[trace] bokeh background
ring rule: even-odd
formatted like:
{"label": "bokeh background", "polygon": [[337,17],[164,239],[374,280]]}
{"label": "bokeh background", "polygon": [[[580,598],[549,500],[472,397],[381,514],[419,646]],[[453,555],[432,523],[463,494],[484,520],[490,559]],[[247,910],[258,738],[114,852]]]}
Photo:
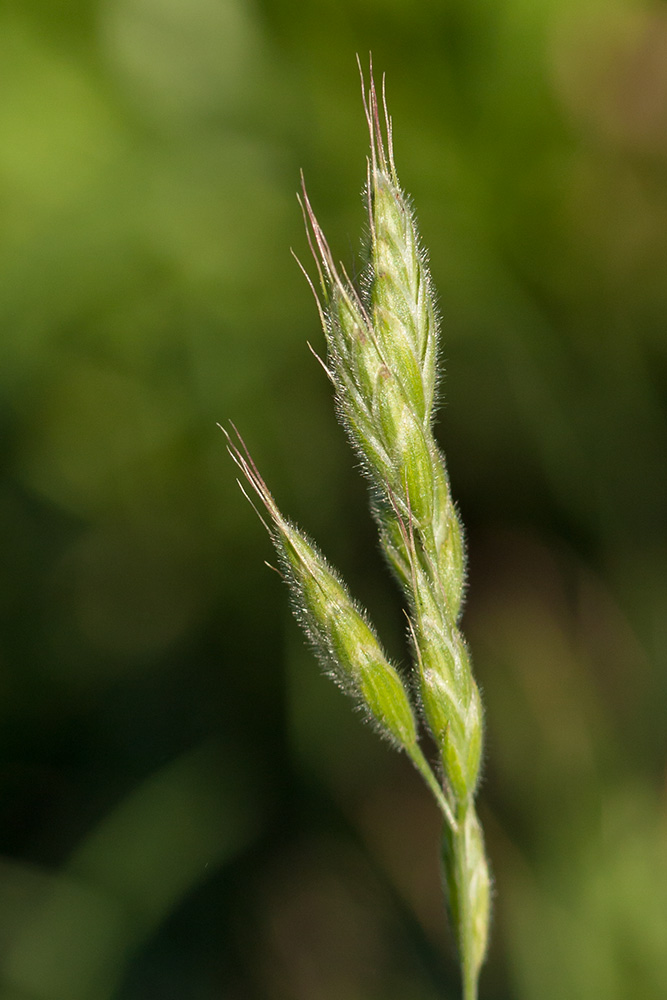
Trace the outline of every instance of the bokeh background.
{"label": "bokeh background", "polygon": [[667,995],[667,278],[667,5],[656,0],[318,0],[4,0],[0,10],[0,619],[0,1000],[455,1000],[458,976],[438,883],[439,820],[416,774],[358,720],[303,647],[261,526],[238,491],[217,421],[235,420],[283,508],[313,534],[369,609],[392,655],[408,663],[400,600],[379,556],[362,483],[333,413],[328,383],[305,344],[323,349],[314,303],[289,251],[309,257],[295,192],[301,167],[335,255],[357,268],[367,144],[355,52],[386,74],[399,174],[416,205],[443,315],[443,406],[437,426],[469,541],[469,593],[464,623],[487,706],[487,753],[480,805],[495,877],[494,938],[481,989],[485,1000],[656,1000]]}

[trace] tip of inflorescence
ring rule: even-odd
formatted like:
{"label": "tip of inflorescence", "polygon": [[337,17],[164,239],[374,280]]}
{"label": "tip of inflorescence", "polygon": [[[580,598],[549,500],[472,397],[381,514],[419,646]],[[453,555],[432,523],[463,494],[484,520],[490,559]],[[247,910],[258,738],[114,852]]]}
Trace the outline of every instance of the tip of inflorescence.
{"label": "tip of inflorescence", "polygon": [[[360,77],[363,105],[371,142],[371,164],[374,171],[379,170],[391,176],[393,180],[397,183],[394,161],[393,148],[392,125],[386,102],[386,77],[382,74],[381,101],[379,100],[374,75],[372,53],[369,52],[369,81],[367,90],[364,70],[359,55],[356,56]],[[382,107],[382,115],[380,111],[380,103]]]}

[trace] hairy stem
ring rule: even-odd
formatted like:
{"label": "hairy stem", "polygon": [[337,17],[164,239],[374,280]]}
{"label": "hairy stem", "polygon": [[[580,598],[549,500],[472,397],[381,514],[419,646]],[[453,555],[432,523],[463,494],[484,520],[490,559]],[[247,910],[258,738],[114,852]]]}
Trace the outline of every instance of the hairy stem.
{"label": "hairy stem", "polygon": [[452,808],[444,792],[438,782],[419,745],[415,743],[415,746],[407,751],[414,765],[422,776],[427,786],[433,795],[449,827],[455,836],[458,831],[458,825],[453,813]]}

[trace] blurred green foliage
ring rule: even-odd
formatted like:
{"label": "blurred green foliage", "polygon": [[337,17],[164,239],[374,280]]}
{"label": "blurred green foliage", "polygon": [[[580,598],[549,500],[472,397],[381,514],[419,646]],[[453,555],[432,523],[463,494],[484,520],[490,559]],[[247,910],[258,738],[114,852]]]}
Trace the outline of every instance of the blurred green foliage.
{"label": "blurred green foliage", "polygon": [[465,621],[487,705],[487,762],[481,805],[497,887],[493,944],[481,991],[488,1000],[654,1000],[667,990],[667,777],[665,766],[667,627],[667,14],[650,0],[506,0],[328,0],[303,6],[274,0],[6,0],[0,9],[0,524],[0,1000],[144,1000],[149,997],[242,1000],[426,1000],[457,995],[456,972],[445,928],[437,867],[439,823],[416,776],[355,719],[303,648],[278,580],[264,569],[267,541],[237,489],[216,421],[231,418],[240,426],[282,507],[314,534],[370,610],[394,655],[406,661],[400,604],[377,554],[359,477],[333,416],[328,386],[304,343],[322,344],[313,303],[288,249],[308,257],[295,193],[301,167],[335,254],[353,266],[361,229],[366,140],[354,55],[370,51],[387,80],[399,173],[416,204],[442,306],[446,376],[439,430],[470,543],[470,590]]}

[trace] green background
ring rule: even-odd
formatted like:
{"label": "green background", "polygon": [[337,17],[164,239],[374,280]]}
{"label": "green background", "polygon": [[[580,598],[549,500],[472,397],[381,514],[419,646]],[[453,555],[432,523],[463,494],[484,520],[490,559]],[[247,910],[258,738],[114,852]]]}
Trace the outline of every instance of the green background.
{"label": "green background", "polygon": [[386,76],[399,174],[416,207],[442,311],[442,406],[437,425],[469,543],[469,593],[463,622],[486,703],[486,763],[479,803],[496,883],[492,944],[480,991],[484,1000],[657,1000],[667,994],[667,463],[667,6],[645,0],[325,0],[303,4],[280,0],[5,0],[0,9],[0,954],[0,1000],[433,1000],[458,996],[457,971],[439,889],[437,812],[415,773],[357,719],[301,642],[262,527],[239,492],[217,421],[235,420],[282,508],[315,537],[369,610],[394,658],[408,662],[400,600],[379,555],[362,482],[332,410],[330,386],[305,344],[324,350],[314,303],[289,249],[310,264],[297,198],[300,168],[335,257],[358,269],[367,142],[355,53]]}

